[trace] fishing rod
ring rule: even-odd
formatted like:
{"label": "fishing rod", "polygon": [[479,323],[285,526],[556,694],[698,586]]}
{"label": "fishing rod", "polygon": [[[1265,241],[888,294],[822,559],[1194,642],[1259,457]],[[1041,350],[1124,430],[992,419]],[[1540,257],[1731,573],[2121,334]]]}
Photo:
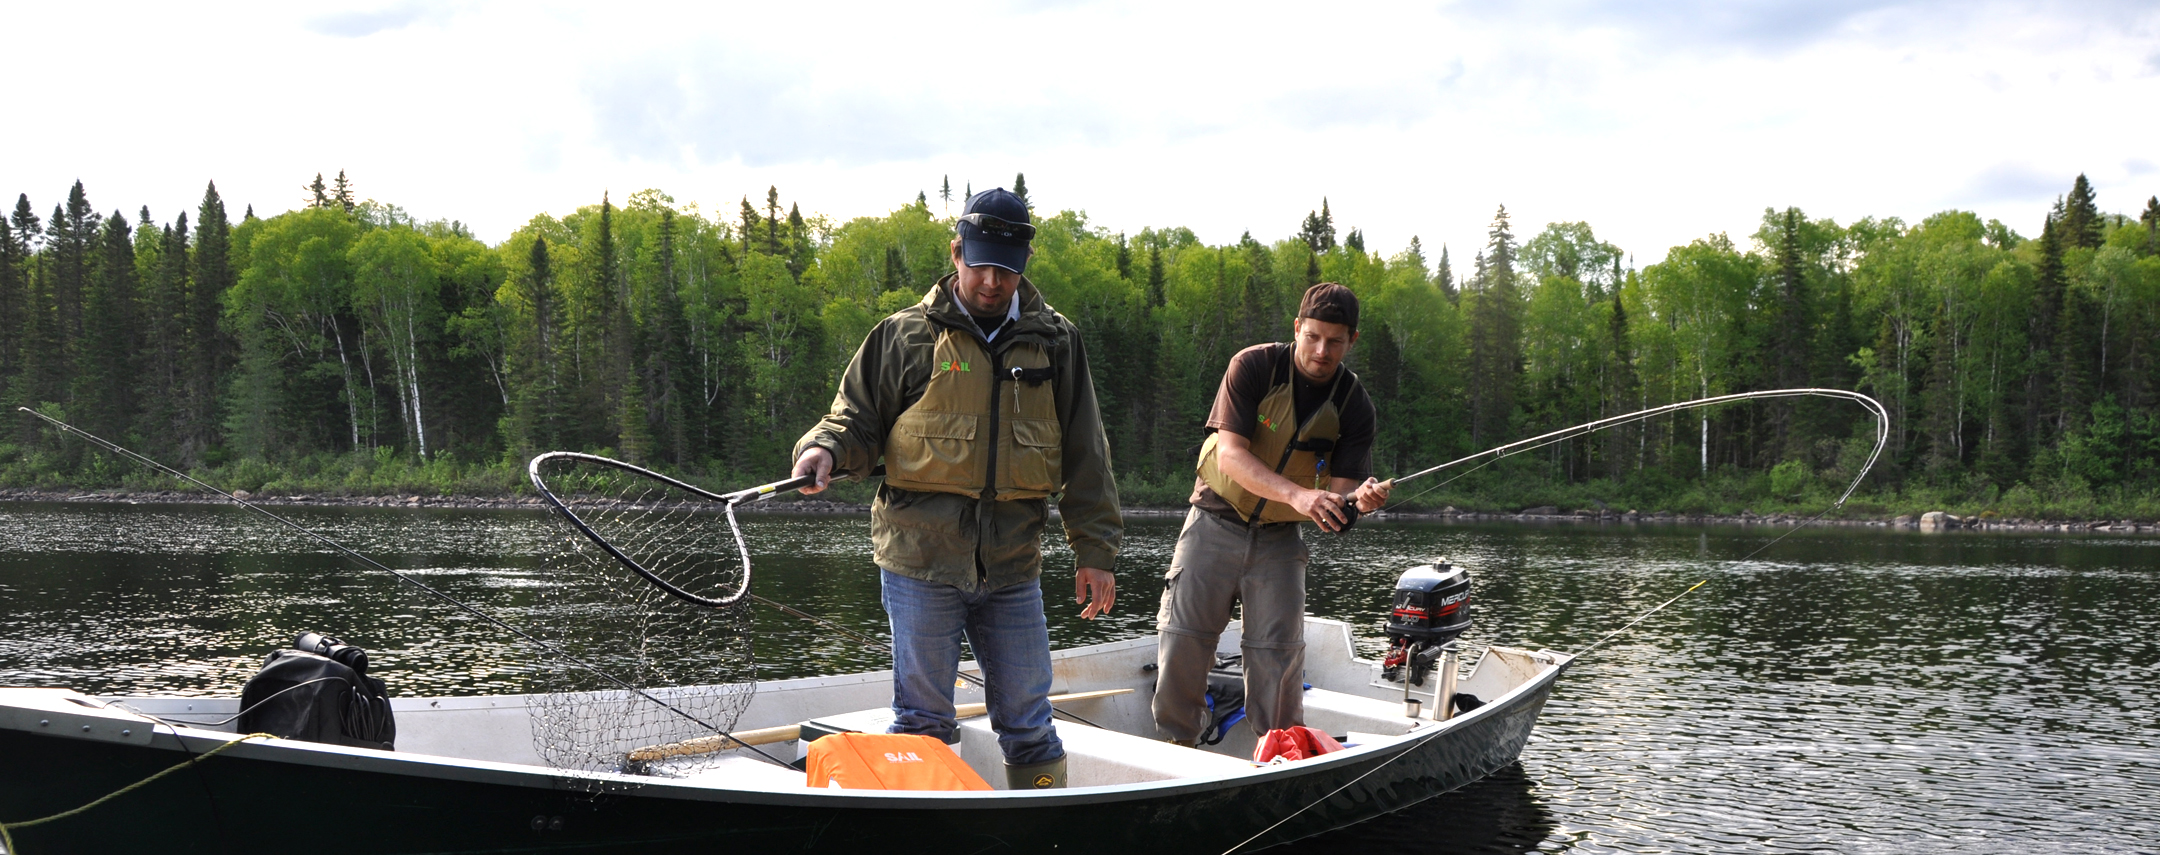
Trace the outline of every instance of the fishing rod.
{"label": "fishing rod", "polygon": [[309,537],[367,568],[383,571],[411,586],[515,636],[544,652],[576,666],[628,692],[645,699],[698,726],[738,743],[778,765],[793,767],[737,737],[727,729],[718,727],[548,643],[476,607],[459,600],[408,575],[365,556],[319,533],[291,521],[262,507],[162,463],[27,407],[18,409],[101,448],[209,491]]}
{"label": "fishing rod", "polygon": [[[1888,440],[1889,416],[1881,404],[1869,396],[1846,390],[1815,388],[1795,388],[1731,394],[1671,404],[1577,425],[1493,448],[1387,481],[1391,485],[1429,475],[1461,464],[1490,457],[1469,472],[1511,455],[1537,449],[1602,429],[1643,420],[1678,411],[1750,399],[1812,396],[1851,400],[1867,408],[1876,421],[1876,441],[1870,456],[1841,497],[1814,517],[1794,524],[1790,529],[1746,554],[1740,561],[1745,562],[1798,529],[1845,503],[1878,459]],[[1311,808],[1322,803],[1412,752],[1403,751],[1224,851],[1221,855],[1231,855]],[[1605,643],[1707,584],[1705,578],[1612,631],[1570,657],[1579,658],[1599,649]],[[1422,495],[1463,476],[1458,475],[1416,495]],[[1355,519],[1356,505],[1346,499],[1346,508]]]}
{"label": "fishing rod", "polygon": [[[1485,460],[1464,474],[1512,455],[1534,450],[1597,431],[1681,411],[1746,400],[1795,397],[1819,397],[1848,400],[1859,403],[1876,418],[1876,439],[1870,456],[1832,508],[1842,506],[1856,490],[1885,448],[1889,435],[1889,417],[1885,408],[1872,397],[1848,390],[1824,388],[1791,388],[1737,393],[1674,403],[1576,425],[1492,448],[1384,482],[1390,487],[1473,461]],[[1421,495],[1463,476],[1459,475],[1415,495]]]}

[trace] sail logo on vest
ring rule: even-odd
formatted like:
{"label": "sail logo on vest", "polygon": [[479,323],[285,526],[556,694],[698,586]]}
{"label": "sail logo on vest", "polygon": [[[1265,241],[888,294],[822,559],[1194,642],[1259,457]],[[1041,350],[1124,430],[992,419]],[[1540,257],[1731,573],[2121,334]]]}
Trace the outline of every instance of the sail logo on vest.
{"label": "sail logo on vest", "polygon": [[915,763],[924,762],[916,752],[884,752],[884,758],[890,763]]}
{"label": "sail logo on vest", "polygon": [[1259,423],[1272,431],[1277,429],[1280,423],[1270,418],[1269,416],[1263,414],[1258,416]]}
{"label": "sail logo on vest", "polygon": [[939,362],[939,371],[944,372],[950,372],[954,371],[965,372],[971,372],[970,363],[963,361],[952,361],[948,360]]}

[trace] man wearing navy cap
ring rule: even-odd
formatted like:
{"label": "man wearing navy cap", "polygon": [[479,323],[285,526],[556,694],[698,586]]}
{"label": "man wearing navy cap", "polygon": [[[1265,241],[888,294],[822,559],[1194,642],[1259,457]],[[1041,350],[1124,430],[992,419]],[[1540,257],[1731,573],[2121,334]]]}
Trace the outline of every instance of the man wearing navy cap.
{"label": "man wearing navy cap", "polygon": [[894,648],[893,732],[927,734],[958,742],[953,693],[963,638],[982,668],[990,714],[1014,789],[1064,786],[1064,750],[1051,721],[1049,645],[1039,578],[1048,498],[1055,494],[1076,566],[1075,595],[1086,620],[1107,612],[1115,600],[1114,566],[1123,528],[1106,443],[1081,337],[1070,322],[1047,305],[1025,276],[1034,230],[1026,204],[1000,187],[968,198],[950,248],[954,269],[916,303],[884,319],[871,331],[844,372],[829,414],[796,443],[794,474],[817,477],[805,493],[821,492],[834,475],[862,479],[883,459],[886,474],[872,506],[871,531]]}

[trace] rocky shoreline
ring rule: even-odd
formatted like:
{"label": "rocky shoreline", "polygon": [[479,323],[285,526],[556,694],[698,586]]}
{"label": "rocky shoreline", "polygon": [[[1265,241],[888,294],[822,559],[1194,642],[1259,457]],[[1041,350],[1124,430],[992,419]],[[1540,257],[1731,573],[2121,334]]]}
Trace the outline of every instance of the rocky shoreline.
{"label": "rocky shoreline", "polygon": [[[2120,534],[2160,534],[2160,521],[2114,520],[2038,520],[2018,518],[1962,517],[1938,511],[1883,519],[1814,519],[1788,514],[1757,515],[1747,510],[1738,515],[1651,513],[1605,509],[1564,510],[1545,505],[1516,513],[1463,511],[1450,507],[1438,511],[1382,512],[1370,516],[1375,520],[1397,519],[1548,524],[1722,524],[1733,525],[1853,527],[1907,529],[1930,532],[1956,530],[2086,532]],[[475,509],[542,509],[546,506],[538,496],[448,496],[394,495],[366,496],[290,494],[252,495],[243,491],[236,495],[253,503],[268,506],[381,507]],[[0,490],[0,502],[75,502],[109,504],[220,504],[229,501],[221,496],[185,491],[58,491],[12,488]],[[742,507],[745,512],[832,514],[867,513],[868,505],[825,500],[797,499],[765,501]],[[1124,512],[1131,516],[1172,517],[1184,515],[1185,508],[1129,507]]]}

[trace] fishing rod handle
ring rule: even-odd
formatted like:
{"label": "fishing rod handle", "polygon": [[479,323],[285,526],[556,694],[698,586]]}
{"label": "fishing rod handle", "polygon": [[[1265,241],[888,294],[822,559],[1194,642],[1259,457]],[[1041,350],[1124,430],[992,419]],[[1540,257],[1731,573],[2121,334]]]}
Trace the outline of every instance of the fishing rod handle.
{"label": "fishing rod handle", "polygon": [[799,489],[815,483],[815,477],[811,475],[803,475],[731,493],[724,494],[720,497],[730,505],[761,499],[776,493]]}

